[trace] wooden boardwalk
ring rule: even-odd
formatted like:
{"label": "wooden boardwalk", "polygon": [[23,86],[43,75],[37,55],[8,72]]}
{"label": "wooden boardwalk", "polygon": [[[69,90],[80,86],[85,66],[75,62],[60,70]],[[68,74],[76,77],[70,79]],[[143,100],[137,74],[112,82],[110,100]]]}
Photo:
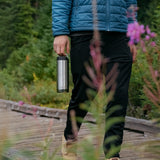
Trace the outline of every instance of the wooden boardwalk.
{"label": "wooden boardwalk", "polygon": [[[0,134],[6,130],[8,134],[8,138],[11,137],[16,137],[15,145],[10,148],[5,155],[5,156],[10,158],[12,160],[13,155],[18,155],[20,160],[40,160],[40,156],[42,153],[42,148],[45,144],[44,142],[46,137],[50,139],[51,144],[50,145],[50,152],[52,152],[59,147],[57,154],[60,155],[61,137],[62,137],[66,119],[66,111],[62,110],[44,108],[35,106],[23,105],[23,107],[19,107],[15,102],[0,100]],[[156,134],[160,132],[160,129],[155,126],[149,121],[134,119],[136,118],[126,117],[126,124],[124,134],[124,141],[122,146],[121,155],[121,160],[153,160],[155,159],[160,160],[157,158],[150,158],[151,154],[140,150],[140,145],[145,142],[152,140],[154,141],[159,138],[156,138]],[[83,137],[88,136],[90,132],[87,126],[89,124],[83,124],[79,134],[79,139],[83,139]],[[21,149],[22,150],[30,151],[35,154],[34,158],[25,159],[20,153]],[[26,115],[22,112],[29,113],[34,113],[34,116]],[[94,121],[90,115],[86,118],[90,121]],[[42,143],[42,147],[38,146]],[[126,143],[129,147],[126,147]]]}

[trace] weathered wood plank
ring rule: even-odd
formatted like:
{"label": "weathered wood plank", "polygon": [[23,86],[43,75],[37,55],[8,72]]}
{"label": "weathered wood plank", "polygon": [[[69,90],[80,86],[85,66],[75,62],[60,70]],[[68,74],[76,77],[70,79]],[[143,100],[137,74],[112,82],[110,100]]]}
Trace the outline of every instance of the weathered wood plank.
{"label": "weathered wood plank", "polygon": [[[15,149],[13,154],[19,154],[19,150],[23,149],[32,151],[37,157],[42,150],[42,148],[36,146],[43,142],[46,137],[50,138],[51,144],[49,151],[52,152],[56,148],[61,146],[61,139],[65,125],[66,115],[66,111],[63,110],[51,109],[50,117],[56,117],[56,119],[52,118],[48,118],[40,117],[41,114],[36,113],[36,118],[28,115],[24,118],[21,117],[23,113],[10,111],[16,103],[9,101],[0,101],[0,120],[1,118],[0,127],[0,131],[7,129],[9,137],[16,137],[16,144],[10,149]],[[152,123],[148,121],[134,119],[130,117],[127,117],[127,124],[130,124],[124,132],[124,141],[122,146],[121,155],[121,160],[133,160],[131,159],[138,160],[151,160],[148,155],[148,153],[144,152],[138,151],[141,144],[150,140],[156,140],[155,133],[154,131],[148,131],[148,126],[152,127]],[[88,127],[88,124],[83,124],[79,133],[79,140],[82,140],[86,136],[90,134],[91,132]],[[131,128],[131,123],[140,126],[139,123],[145,126],[145,130],[137,127],[135,129],[133,125]],[[89,114],[88,119],[95,121]],[[33,160],[40,160],[37,158],[33,158]],[[57,154],[60,155],[60,148]],[[104,160],[104,155],[100,158]],[[45,114],[43,108],[43,114],[47,115]],[[97,125],[91,124],[95,127]],[[12,151],[10,154],[12,158]],[[53,124],[50,122],[53,121]],[[31,106],[30,109],[31,111]]]}
{"label": "weathered wood plank", "polygon": [[[9,111],[2,114],[2,110],[0,113],[0,119],[2,115],[7,118],[4,119],[8,121],[2,121],[7,125],[0,125],[0,130],[7,126],[8,130],[9,133],[14,136],[19,135],[23,136],[21,140],[21,138],[17,141],[15,147],[14,145],[14,149],[19,150],[23,148],[24,149],[29,150],[35,152],[38,156],[38,154],[41,150],[41,148],[35,146],[38,144],[43,141],[46,136],[46,132],[50,123],[51,119],[39,117],[36,119],[28,115],[25,119],[21,117],[21,113],[11,112]],[[52,141],[51,147],[50,151],[57,147],[61,145],[61,136],[63,135],[63,131],[65,124],[65,123],[59,120],[55,119],[52,127],[50,128],[52,132],[48,134],[48,137],[50,137]],[[129,143],[134,144],[132,145],[137,146],[137,144],[139,144],[148,140],[143,134],[138,133],[129,131],[125,131],[124,134],[124,144]],[[147,160],[147,158],[145,158],[145,153],[142,158],[141,155],[143,153],[136,153],[137,151],[131,148],[131,149],[126,148],[122,148],[121,154],[122,156],[121,160],[130,160],[134,159],[139,160]],[[90,132],[87,126],[87,124],[83,124],[79,134],[79,139],[83,139],[83,137],[90,134]],[[26,135],[25,132],[29,132]],[[56,134],[54,135],[54,137],[52,133]],[[60,151],[58,153],[60,156]],[[15,117],[15,122],[14,120]],[[103,155],[102,158],[103,160]]]}
{"label": "weathered wood plank", "polygon": [[[10,101],[2,100],[0,98],[0,108],[4,108],[17,111],[33,114],[35,114],[39,116],[43,116],[50,117],[58,119],[65,120],[66,118],[66,110],[57,109],[53,109],[49,108],[36,106],[24,104],[22,107],[18,106],[18,103]],[[154,134],[160,133],[160,128],[155,125],[155,124],[150,121],[146,120],[138,119],[130,117],[126,117],[126,119],[125,128],[130,130],[143,132],[147,134],[150,133],[156,133]],[[86,116],[86,120],[93,122],[95,122],[95,121],[91,114],[89,114]]]}

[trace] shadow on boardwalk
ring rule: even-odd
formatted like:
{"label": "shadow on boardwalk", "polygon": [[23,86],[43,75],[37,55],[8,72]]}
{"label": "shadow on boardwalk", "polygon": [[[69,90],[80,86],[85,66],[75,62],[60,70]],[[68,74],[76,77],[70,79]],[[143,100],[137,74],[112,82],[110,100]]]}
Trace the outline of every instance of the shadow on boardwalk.
{"label": "shadow on boardwalk", "polygon": [[[32,113],[33,105],[32,110],[30,105],[24,105],[23,107],[19,107],[17,103],[9,101],[0,100],[0,120],[1,118],[0,131],[7,129],[9,137],[12,136],[17,136],[19,135],[23,137],[16,141],[16,145],[12,147],[9,151],[6,156],[12,159],[13,156],[18,154],[19,150],[23,149],[29,151],[34,152],[37,157],[41,154],[42,148],[37,146],[40,142],[44,142],[45,137],[49,137],[51,140],[51,146],[50,148],[51,152],[57,148],[61,146],[61,137],[62,137],[66,119],[66,111],[62,110],[44,108],[36,106],[34,106],[34,110],[36,115],[35,119],[33,116],[24,116],[24,113]],[[147,158],[149,153],[138,151],[138,146],[144,142],[152,140],[156,140],[156,134],[160,132],[160,129],[153,125],[150,121],[135,119],[136,118],[127,117],[126,122],[124,134],[124,141],[122,146],[121,155],[121,160],[152,160],[151,158]],[[79,134],[79,140],[86,136],[90,134],[90,132],[87,126],[89,124],[83,124]],[[86,119],[93,122],[95,120],[89,114]],[[125,147],[124,148],[125,144],[133,146],[131,147]],[[21,156],[20,159],[25,160]],[[104,159],[103,154],[101,159]],[[60,152],[56,153],[60,155]],[[39,158],[34,158],[37,159]]]}

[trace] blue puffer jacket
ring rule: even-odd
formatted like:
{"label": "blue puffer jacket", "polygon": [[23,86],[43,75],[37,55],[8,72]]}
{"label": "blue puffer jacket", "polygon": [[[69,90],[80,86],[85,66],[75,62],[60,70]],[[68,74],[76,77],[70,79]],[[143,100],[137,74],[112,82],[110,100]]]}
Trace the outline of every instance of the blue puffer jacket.
{"label": "blue puffer jacket", "polygon": [[[52,0],[52,24],[53,34],[54,36],[61,35],[68,35],[73,31],[89,31],[93,30],[93,15],[92,0]],[[137,4],[137,0],[97,0],[97,10],[98,26],[95,26],[101,31],[109,31],[126,32],[128,23],[132,23],[134,19],[130,18],[127,18],[127,12],[128,8],[132,5],[136,5]]]}

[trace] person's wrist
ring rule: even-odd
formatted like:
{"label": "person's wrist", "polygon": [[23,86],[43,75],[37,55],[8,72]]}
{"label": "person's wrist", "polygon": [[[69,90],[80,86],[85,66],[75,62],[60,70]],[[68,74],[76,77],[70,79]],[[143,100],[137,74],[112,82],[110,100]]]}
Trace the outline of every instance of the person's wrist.
{"label": "person's wrist", "polygon": [[63,37],[64,36],[65,37],[69,37],[69,35],[55,35],[54,38],[59,37]]}

